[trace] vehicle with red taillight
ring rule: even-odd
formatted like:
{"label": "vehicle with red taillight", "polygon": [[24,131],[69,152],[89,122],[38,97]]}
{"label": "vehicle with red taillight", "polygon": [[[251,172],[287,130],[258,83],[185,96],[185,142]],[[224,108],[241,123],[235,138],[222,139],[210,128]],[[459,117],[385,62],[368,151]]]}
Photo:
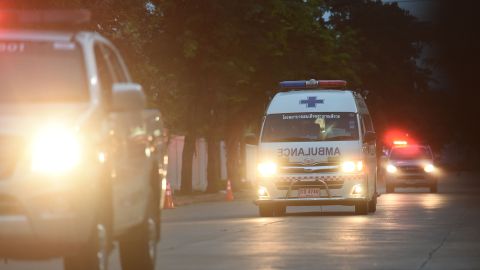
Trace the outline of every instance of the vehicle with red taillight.
{"label": "vehicle with red taillight", "polygon": [[426,145],[416,145],[400,144],[391,148],[384,166],[385,166],[385,174],[386,192],[389,193],[394,192],[396,187],[428,187],[432,193],[437,193],[437,175],[438,171],[434,164],[434,158],[430,147]]}

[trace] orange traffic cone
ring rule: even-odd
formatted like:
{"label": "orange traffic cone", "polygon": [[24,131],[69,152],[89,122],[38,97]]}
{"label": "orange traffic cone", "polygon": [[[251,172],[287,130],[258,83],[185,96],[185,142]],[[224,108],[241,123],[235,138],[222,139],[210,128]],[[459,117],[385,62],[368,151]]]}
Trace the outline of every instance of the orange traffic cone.
{"label": "orange traffic cone", "polygon": [[174,205],[172,192],[171,187],[169,182],[167,180],[167,183],[165,195],[164,209],[174,209],[175,207]]}
{"label": "orange traffic cone", "polygon": [[233,201],[234,199],[234,198],[231,186],[230,180],[227,180],[226,196],[225,199],[227,201]]}

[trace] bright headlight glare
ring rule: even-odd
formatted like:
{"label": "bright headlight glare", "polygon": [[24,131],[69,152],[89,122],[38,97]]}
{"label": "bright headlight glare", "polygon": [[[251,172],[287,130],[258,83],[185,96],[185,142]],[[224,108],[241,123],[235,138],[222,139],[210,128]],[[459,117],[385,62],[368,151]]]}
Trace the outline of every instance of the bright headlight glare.
{"label": "bright headlight glare", "polygon": [[425,164],[424,170],[425,172],[430,173],[434,171],[435,169],[435,167],[431,164],[427,164],[426,166]]}
{"label": "bright headlight glare", "polygon": [[395,173],[397,170],[397,169],[394,165],[390,164],[388,164],[386,168],[387,172],[391,173]]}
{"label": "bright headlight glare", "polygon": [[363,162],[361,161],[346,161],[342,163],[341,167],[343,172],[351,173],[352,172],[361,172],[363,169]]}
{"label": "bright headlight glare", "polygon": [[77,137],[72,131],[57,127],[49,127],[40,131],[34,138],[32,142],[31,153],[32,151],[32,170],[36,172],[55,173],[60,173],[68,171],[77,165],[80,161],[81,147]]}
{"label": "bright headlight glare", "polygon": [[258,192],[258,196],[262,197],[266,197],[269,196],[268,191],[265,187],[261,186],[258,189],[257,194]]}
{"label": "bright headlight glare", "polygon": [[364,193],[363,192],[363,187],[360,185],[358,184],[354,186],[352,190],[352,194],[356,194],[356,195]]}
{"label": "bright headlight glare", "polygon": [[268,162],[263,162],[259,164],[258,165],[258,170],[261,176],[265,177],[269,177],[275,175],[277,172],[277,167],[276,163],[270,161]]}

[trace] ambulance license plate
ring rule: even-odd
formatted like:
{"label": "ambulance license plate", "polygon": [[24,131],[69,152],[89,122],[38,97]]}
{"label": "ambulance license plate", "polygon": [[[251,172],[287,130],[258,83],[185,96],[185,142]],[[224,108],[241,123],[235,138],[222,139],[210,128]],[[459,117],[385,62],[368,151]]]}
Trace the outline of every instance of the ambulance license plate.
{"label": "ambulance license plate", "polygon": [[298,193],[298,197],[301,198],[311,198],[320,197],[320,188],[299,188]]}

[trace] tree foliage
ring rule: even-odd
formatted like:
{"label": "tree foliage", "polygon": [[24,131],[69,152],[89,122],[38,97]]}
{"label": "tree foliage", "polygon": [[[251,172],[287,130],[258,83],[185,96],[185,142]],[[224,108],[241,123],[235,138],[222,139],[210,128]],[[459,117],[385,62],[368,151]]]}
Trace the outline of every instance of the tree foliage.
{"label": "tree foliage", "polygon": [[[166,123],[173,133],[186,135],[189,142],[183,153],[190,157],[195,153],[191,138],[206,136],[209,142],[217,142],[223,138],[227,143],[229,177],[237,184],[241,176],[238,170],[241,166],[241,152],[238,146],[246,132],[257,133],[262,115],[269,98],[276,92],[278,81],[315,78],[320,79],[347,79],[353,88],[369,89],[372,93],[368,100],[382,128],[390,121],[404,119],[405,113],[414,114],[420,98],[412,105],[412,96],[419,97],[427,91],[428,71],[419,67],[418,62],[422,42],[429,40],[425,26],[395,4],[385,4],[380,1],[354,0],[333,1],[313,0],[248,0],[236,1],[214,0],[73,0],[43,0],[40,5],[37,1],[23,1],[22,8],[40,7],[69,8],[76,7],[89,8],[93,13],[93,21],[89,28],[98,31],[112,39],[126,56],[135,79],[143,84],[151,105],[160,109],[165,117]],[[186,171],[183,175],[187,182],[191,180],[191,172]],[[219,162],[211,159],[215,154],[208,156],[211,164]],[[217,178],[219,173],[208,173]],[[210,151],[218,151],[217,146]]]}

